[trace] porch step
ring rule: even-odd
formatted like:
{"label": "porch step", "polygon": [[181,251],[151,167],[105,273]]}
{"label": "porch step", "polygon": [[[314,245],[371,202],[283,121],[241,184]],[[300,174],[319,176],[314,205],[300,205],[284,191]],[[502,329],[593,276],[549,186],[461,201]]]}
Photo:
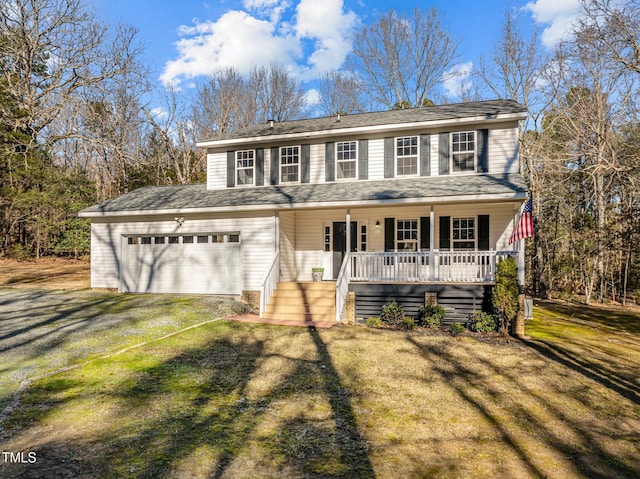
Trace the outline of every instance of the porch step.
{"label": "porch step", "polygon": [[263,314],[263,318],[284,321],[335,321],[335,282],[331,281],[321,282],[280,282],[269,301]]}

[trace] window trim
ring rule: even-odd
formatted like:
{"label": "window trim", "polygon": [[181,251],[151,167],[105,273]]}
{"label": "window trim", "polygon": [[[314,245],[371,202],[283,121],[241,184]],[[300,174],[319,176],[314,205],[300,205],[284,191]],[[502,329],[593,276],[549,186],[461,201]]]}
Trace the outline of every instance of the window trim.
{"label": "window trim", "polygon": [[[344,141],[335,142],[335,150],[334,154],[335,160],[335,181],[353,181],[359,178],[359,173],[358,168],[359,142],[355,140],[348,140]],[[341,161],[338,157],[338,145],[341,144],[346,144],[346,143],[355,145],[355,158],[347,160],[342,159]],[[341,178],[339,176],[340,169],[339,168],[339,163],[351,163],[351,162],[355,163],[355,167],[354,171],[355,173],[353,177]]]}
{"label": "window trim", "polygon": [[[248,187],[255,186],[256,182],[256,149],[247,149],[245,150],[237,150],[235,153],[235,183],[237,187]],[[252,183],[240,183],[239,178],[239,174],[241,170],[252,170]],[[244,167],[239,165],[239,161],[247,160],[250,158],[238,158],[238,154],[251,153],[252,155],[250,159],[254,165],[250,167]]]}
{"label": "window trim", "polygon": [[[416,177],[420,175],[420,135],[407,135],[409,136],[394,137],[394,177]],[[398,140],[407,138],[411,139],[415,139],[416,143],[416,155],[398,155]],[[398,162],[399,158],[410,158],[415,157],[416,173],[404,174],[398,174]],[[410,148],[412,145],[409,145]]]}
{"label": "window trim", "polygon": [[[478,245],[478,222],[477,215],[473,216],[469,216],[451,217],[450,235],[451,247],[451,251],[477,251]],[[454,239],[454,226],[456,221],[460,221],[463,220],[473,220],[473,240],[465,239]],[[456,248],[456,242],[461,243],[465,242],[468,243],[473,242],[474,244],[473,248]],[[465,230],[469,231],[468,226]]]}
{"label": "window trim", "polygon": [[[473,174],[477,173],[478,169],[478,135],[476,130],[469,130],[467,131],[458,131],[450,133],[450,150],[449,154],[450,174],[458,175]],[[473,138],[474,150],[467,150],[454,152],[454,135],[458,135],[461,134],[473,134]],[[473,168],[468,170],[456,171],[455,170],[454,154],[467,153],[472,152]]]}
{"label": "window trim", "polygon": [[[302,150],[301,145],[291,145],[279,147],[279,156],[278,160],[279,166],[279,184],[301,184],[301,176]],[[283,166],[288,167],[295,166],[293,165],[297,166],[297,173],[298,179],[294,181],[283,181],[282,170]],[[297,163],[283,164],[283,150],[288,148],[293,148],[297,149]]]}

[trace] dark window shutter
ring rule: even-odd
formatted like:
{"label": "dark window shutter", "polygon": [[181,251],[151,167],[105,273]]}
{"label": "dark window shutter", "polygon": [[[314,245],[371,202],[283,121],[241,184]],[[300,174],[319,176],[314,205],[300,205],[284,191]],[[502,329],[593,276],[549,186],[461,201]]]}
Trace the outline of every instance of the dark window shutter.
{"label": "dark window shutter", "polygon": [[420,248],[423,252],[430,249],[430,217],[420,217]]}
{"label": "dark window shutter", "polygon": [[256,149],[255,170],[255,178],[256,186],[264,186],[264,150],[265,149],[261,148]]}
{"label": "dark window shutter", "polygon": [[441,216],[439,219],[439,246],[440,250],[447,250],[451,248],[450,232],[450,228],[451,222],[450,216]]}
{"label": "dark window shutter", "polygon": [[325,145],[325,181],[330,182],[335,181],[335,142],[327,142]]}
{"label": "dark window shutter", "polygon": [[235,176],[236,172],[235,165],[235,151],[227,151],[227,187],[234,187],[236,179]]}
{"label": "dark window shutter", "polygon": [[484,251],[488,251],[490,248],[490,221],[489,223],[490,215],[478,215],[478,235],[477,233],[478,241],[478,250]]}
{"label": "dark window shutter", "polygon": [[430,176],[430,134],[424,134],[420,136],[420,176]]}
{"label": "dark window shutter", "polygon": [[444,133],[440,133],[439,138],[439,175],[449,175],[450,155],[450,147],[449,142],[450,136],[448,132]]}
{"label": "dark window shutter", "polygon": [[385,218],[384,223],[385,232],[384,230],[385,239],[385,251],[390,252],[395,250],[395,218]]}
{"label": "dark window shutter", "polygon": [[384,139],[384,178],[394,178],[394,138],[388,137]]}
{"label": "dark window shutter", "polygon": [[368,179],[368,140],[359,140],[358,149],[358,179],[363,180]]}
{"label": "dark window shutter", "polygon": [[302,144],[301,147],[300,170],[300,183],[310,183],[310,144]]}
{"label": "dark window shutter", "polygon": [[271,147],[270,170],[270,185],[279,185],[279,147]]}
{"label": "dark window shutter", "polygon": [[477,171],[482,173],[486,173],[489,171],[488,164],[488,129],[477,130],[477,139],[476,141],[478,166]]}

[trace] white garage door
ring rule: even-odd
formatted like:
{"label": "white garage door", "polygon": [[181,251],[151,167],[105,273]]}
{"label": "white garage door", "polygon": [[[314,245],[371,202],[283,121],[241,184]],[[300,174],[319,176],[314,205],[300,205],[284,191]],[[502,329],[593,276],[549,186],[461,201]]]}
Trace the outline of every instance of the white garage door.
{"label": "white garage door", "polygon": [[161,235],[147,235],[131,236],[124,239],[122,263],[122,291],[127,292],[178,293],[207,294],[225,294],[240,295],[241,289],[240,234],[235,234],[201,234]]}

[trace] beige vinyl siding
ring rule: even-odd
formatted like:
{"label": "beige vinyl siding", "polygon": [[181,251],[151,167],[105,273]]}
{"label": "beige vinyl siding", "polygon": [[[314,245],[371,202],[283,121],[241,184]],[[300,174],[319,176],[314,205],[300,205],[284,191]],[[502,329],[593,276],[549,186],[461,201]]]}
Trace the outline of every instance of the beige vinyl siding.
{"label": "beige vinyl siding", "polygon": [[430,163],[431,171],[430,169],[431,176],[439,176],[439,134],[431,134],[430,141],[431,148],[430,153]]}
{"label": "beige vinyl siding", "polygon": [[296,257],[295,253],[296,243],[296,212],[280,212],[280,263],[281,281],[291,281],[296,279]]}
{"label": "beige vinyl siding", "polygon": [[515,173],[519,172],[518,147],[519,147],[518,132],[517,128],[509,128],[507,129],[497,129],[489,130],[489,173],[498,174]]}
{"label": "beige vinyl siding", "polygon": [[207,189],[212,190],[225,189],[227,186],[227,152],[222,152],[220,153],[211,153],[207,154]]}
{"label": "beige vinyl siding", "polygon": [[310,144],[310,183],[325,183],[325,143]]}
{"label": "beige vinyl siding", "polygon": [[379,180],[384,179],[384,138],[378,138],[376,139],[369,140],[368,147],[368,180]]}
{"label": "beige vinyl siding", "polygon": [[271,213],[257,214],[232,215],[228,214],[213,217],[185,218],[184,224],[180,228],[172,218],[164,218],[160,220],[150,217],[134,221],[108,222],[103,219],[93,219],[91,229],[91,285],[95,288],[120,288],[120,262],[122,258],[122,248],[127,245],[122,235],[155,235],[213,233],[226,233],[239,232],[241,239],[242,284],[244,290],[259,290],[275,253],[274,217]]}

